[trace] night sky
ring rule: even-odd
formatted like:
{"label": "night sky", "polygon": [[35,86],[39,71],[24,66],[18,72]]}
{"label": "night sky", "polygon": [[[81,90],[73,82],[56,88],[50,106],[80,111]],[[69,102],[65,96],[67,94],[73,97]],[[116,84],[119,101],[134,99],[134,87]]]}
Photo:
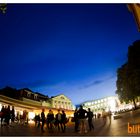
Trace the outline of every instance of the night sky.
{"label": "night sky", "polygon": [[59,94],[63,94],[70,98],[75,105],[85,101],[96,99],[107,96],[115,95],[117,74],[117,68],[126,62],[127,58],[127,52],[128,46],[132,44],[135,40],[140,39],[140,34],[138,31],[133,15],[128,10],[126,4],[8,4],[6,14],[0,13],[0,88],[4,88],[6,86],[10,86],[18,89],[21,88],[29,88],[35,92],[39,92],[48,95],[49,97],[54,96]]}

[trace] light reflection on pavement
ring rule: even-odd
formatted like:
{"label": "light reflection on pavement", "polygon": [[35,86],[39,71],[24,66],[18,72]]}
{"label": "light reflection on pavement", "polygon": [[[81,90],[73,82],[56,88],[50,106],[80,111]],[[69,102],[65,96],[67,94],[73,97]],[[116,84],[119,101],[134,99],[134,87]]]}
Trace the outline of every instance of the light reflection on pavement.
{"label": "light reflection on pavement", "polygon": [[34,123],[27,125],[15,124],[12,126],[8,127],[6,126],[0,127],[0,135],[3,136],[72,136],[94,136],[140,136],[140,132],[139,134],[128,134],[128,132],[127,128],[128,122],[132,124],[138,123],[139,125],[140,123],[140,109],[135,111],[121,114],[122,118],[116,119],[114,121],[113,117],[110,124],[109,120],[108,118],[105,124],[102,119],[103,118],[98,119],[94,119],[94,122],[95,130],[84,134],[75,133],[74,130],[74,123],[71,122],[67,124],[66,133],[58,132],[56,128],[54,131],[54,133],[48,133],[47,129],[45,127],[45,133],[42,133],[40,129],[41,128],[36,128],[34,125]]}

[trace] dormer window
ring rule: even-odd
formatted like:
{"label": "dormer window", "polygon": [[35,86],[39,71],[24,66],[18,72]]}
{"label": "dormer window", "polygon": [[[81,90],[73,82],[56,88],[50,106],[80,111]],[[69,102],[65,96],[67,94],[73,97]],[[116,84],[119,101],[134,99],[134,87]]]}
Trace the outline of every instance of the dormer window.
{"label": "dormer window", "polygon": [[35,93],[34,95],[34,99],[36,100],[37,99],[37,95]]}
{"label": "dormer window", "polygon": [[66,99],[62,96],[59,98],[64,99]]}
{"label": "dormer window", "polygon": [[31,97],[31,93],[27,93],[27,97]]}

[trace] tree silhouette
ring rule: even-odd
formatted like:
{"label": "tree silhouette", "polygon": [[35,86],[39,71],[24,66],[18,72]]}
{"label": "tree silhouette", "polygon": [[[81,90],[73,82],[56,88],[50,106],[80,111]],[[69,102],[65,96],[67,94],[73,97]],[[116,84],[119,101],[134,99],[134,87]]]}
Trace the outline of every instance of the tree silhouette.
{"label": "tree silhouette", "polygon": [[117,83],[116,81],[117,88],[116,93],[117,93],[119,98],[121,102],[127,102],[132,101],[134,104],[135,109],[136,107],[135,99],[139,96],[140,96],[140,40],[137,40],[139,41],[135,41],[130,47],[129,45],[128,54],[128,61],[117,70]]}

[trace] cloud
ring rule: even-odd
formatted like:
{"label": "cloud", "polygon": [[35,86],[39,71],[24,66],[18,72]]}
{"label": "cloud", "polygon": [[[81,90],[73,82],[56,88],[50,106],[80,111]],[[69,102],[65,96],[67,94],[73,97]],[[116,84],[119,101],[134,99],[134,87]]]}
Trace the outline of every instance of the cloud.
{"label": "cloud", "polygon": [[103,83],[104,82],[109,80],[115,77],[114,75],[112,76],[111,76],[101,80],[96,80],[87,84],[86,84],[79,88],[79,89],[83,89],[88,88],[92,86],[95,86]]}
{"label": "cloud", "polygon": [[83,89],[93,86],[100,84],[104,82],[104,80],[98,80],[94,81],[88,84],[86,84],[82,87],[79,88],[82,89]]}

